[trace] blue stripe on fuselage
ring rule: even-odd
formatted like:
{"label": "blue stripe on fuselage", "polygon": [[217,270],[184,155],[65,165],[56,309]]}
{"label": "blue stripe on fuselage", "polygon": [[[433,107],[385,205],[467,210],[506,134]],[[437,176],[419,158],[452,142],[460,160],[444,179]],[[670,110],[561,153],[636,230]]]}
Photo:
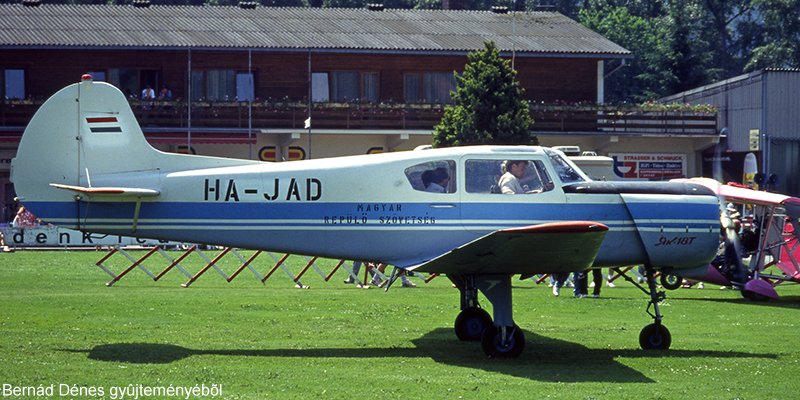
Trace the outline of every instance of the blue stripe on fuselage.
{"label": "blue stripe on fuselage", "polygon": [[[450,208],[433,207],[428,203],[217,203],[143,202],[133,233],[134,203],[25,202],[32,210],[46,221],[94,232],[262,249],[340,258],[377,259],[403,266],[413,265],[458,247],[494,230],[530,224],[568,220],[589,220],[606,224],[610,227],[596,261],[602,265],[617,265],[647,262],[636,228],[649,228],[658,231],[692,228],[703,228],[707,234],[714,226],[714,205],[689,203],[683,204],[678,215],[670,215],[654,203],[642,209],[646,214],[636,216],[641,221],[635,227],[624,204],[547,204],[465,203]],[[76,223],[76,215],[82,215],[80,221]]]}
{"label": "blue stripe on fuselage", "polygon": [[[343,224],[356,220],[364,225],[391,223],[400,223],[424,225],[460,224],[463,219],[471,226],[495,226],[499,225],[518,226],[526,221],[539,221],[588,220],[606,223],[612,226],[629,226],[632,222],[625,204],[557,204],[461,203],[460,207],[446,208],[436,208],[427,203],[249,203],[239,202],[217,203],[193,202],[143,202],[139,215],[139,226],[156,225],[252,225],[263,226],[276,225],[269,220],[281,220],[282,224],[310,226]],[[124,224],[134,218],[135,203],[113,203],[31,202],[28,207],[44,220],[64,224],[80,216],[80,224],[104,221],[109,224]],[[636,211],[637,219],[651,219],[659,222],[640,222],[640,226],[661,226],[674,224],[678,226],[708,226],[710,216],[713,217],[714,207],[707,204],[682,203],[676,204],[635,203],[626,205]]]}

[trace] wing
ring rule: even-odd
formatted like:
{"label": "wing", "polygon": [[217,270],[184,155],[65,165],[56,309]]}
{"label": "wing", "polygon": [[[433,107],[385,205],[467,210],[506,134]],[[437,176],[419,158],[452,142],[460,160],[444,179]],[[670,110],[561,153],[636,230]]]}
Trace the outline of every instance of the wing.
{"label": "wing", "polygon": [[444,254],[413,269],[428,272],[462,274],[529,274],[586,270],[592,265],[608,229],[604,224],[588,221],[571,221],[567,222],[550,223],[495,231]]}

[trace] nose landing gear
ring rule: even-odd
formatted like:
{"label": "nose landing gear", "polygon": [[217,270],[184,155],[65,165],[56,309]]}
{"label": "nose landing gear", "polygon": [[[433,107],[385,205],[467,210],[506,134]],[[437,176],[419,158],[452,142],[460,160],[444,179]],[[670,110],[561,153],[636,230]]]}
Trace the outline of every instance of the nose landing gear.
{"label": "nose landing gear", "polygon": [[[617,268],[613,269],[618,273],[626,280],[650,296],[650,300],[648,304],[646,312],[653,318],[654,322],[644,327],[640,332],[639,339],[640,347],[645,350],[666,350],[670,348],[671,344],[671,335],[668,329],[662,323],[662,315],[660,312],[659,303],[666,299],[666,293],[658,290],[656,285],[655,270],[652,266],[645,265],[645,276],[647,284],[647,288],[643,287],[637,282],[625,274]],[[653,310],[651,313],[651,306]]]}

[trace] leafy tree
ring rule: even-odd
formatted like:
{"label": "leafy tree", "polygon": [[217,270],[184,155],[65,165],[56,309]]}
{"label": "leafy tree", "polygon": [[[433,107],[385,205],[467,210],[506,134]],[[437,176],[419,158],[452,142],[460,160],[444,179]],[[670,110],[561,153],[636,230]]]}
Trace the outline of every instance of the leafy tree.
{"label": "leafy tree", "polygon": [[582,2],[581,10],[612,10],[618,8],[625,8],[630,15],[645,18],[657,18],[665,16],[668,9],[667,4],[667,0],[660,0],[656,1],[650,0],[587,0]]}
{"label": "leafy tree", "polygon": [[[549,11],[558,12],[572,19],[576,19],[581,8],[582,0],[516,0],[517,10],[540,11]],[[519,7],[519,3],[524,3],[524,8]]]}
{"label": "leafy tree", "polygon": [[729,77],[741,73],[745,61],[744,55],[749,54],[752,49],[750,45],[752,38],[738,33],[736,29],[738,25],[743,24],[744,32],[748,33],[747,28],[751,26],[753,14],[751,0],[705,0],[699,3],[701,13],[700,36],[706,39],[712,68],[723,77]]}
{"label": "leafy tree", "polygon": [[529,129],[533,121],[530,115],[529,104],[523,97],[524,91],[516,80],[516,71],[511,69],[509,61],[501,58],[498,50],[492,42],[486,42],[484,50],[476,50],[468,54],[468,61],[462,74],[456,74],[457,89],[451,94],[455,104],[446,107],[441,121],[434,129],[433,147],[443,147],[473,144],[536,144],[536,137],[532,135]]}
{"label": "leafy tree", "polygon": [[670,46],[670,32],[666,17],[648,18],[631,14],[627,7],[620,6],[581,9],[579,17],[582,24],[631,51],[636,58],[627,61],[628,65],[611,74],[606,80],[606,102],[641,101],[669,94],[670,88],[676,79],[671,69],[673,51]]}
{"label": "leafy tree", "polygon": [[702,33],[701,25],[702,8],[696,0],[671,0],[669,14],[671,30],[670,41],[673,59],[671,69],[675,77],[669,90],[673,93],[682,92],[708,83],[719,78],[721,74],[720,70],[713,68],[712,63],[712,56],[708,50],[709,45]]}
{"label": "leafy tree", "polygon": [[305,0],[261,0],[260,2],[263,6],[268,7],[304,7],[309,5]]}
{"label": "leafy tree", "polygon": [[755,0],[756,5],[764,20],[764,43],[753,50],[752,56],[745,67],[746,71],[769,67],[800,68],[800,0]]}

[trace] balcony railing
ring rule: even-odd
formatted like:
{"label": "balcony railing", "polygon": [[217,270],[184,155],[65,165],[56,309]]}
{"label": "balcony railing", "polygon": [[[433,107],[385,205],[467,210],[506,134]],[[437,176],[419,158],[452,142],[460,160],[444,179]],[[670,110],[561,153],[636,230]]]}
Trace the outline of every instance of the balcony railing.
{"label": "balcony railing", "polygon": [[[531,113],[535,121],[531,130],[541,133],[639,135],[707,136],[717,134],[716,112],[653,110],[634,106],[592,105],[554,105],[532,104]],[[290,102],[260,102],[251,104],[238,102],[192,102],[191,107],[191,120],[188,103],[180,101],[160,101],[150,102],[132,101],[131,106],[141,126],[146,131],[150,128],[185,130],[189,127],[214,129],[218,128],[246,130],[250,125],[254,129],[303,129],[309,112],[306,103]],[[431,130],[441,119],[445,107],[440,104],[401,104],[313,103],[311,110],[312,124],[314,129],[390,129],[394,130],[413,129]],[[0,102],[0,127],[5,129],[24,127],[41,104],[41,101],[6,101]]]}

